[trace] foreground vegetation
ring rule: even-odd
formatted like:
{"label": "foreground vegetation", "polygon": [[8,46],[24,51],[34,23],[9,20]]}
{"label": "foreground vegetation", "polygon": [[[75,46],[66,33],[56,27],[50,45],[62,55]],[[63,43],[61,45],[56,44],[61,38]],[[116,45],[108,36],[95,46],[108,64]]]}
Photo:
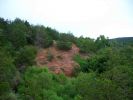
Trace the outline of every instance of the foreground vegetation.
{"label": "foreground vegetation", "polygon": [[[130,41],[124,43],[113,40],[111,41],[103,36],[99,36],[96,40],[89,38],[80,37],[78,38],[74,36],[70,33],[60,33],[54,29],[53,29],[39,25],[31,25],[26,21],[17,18],[13,21],[5,20],[2,18],[0,18],[0,100],[133,100],[133,55],[133,43]],[[57,48],[63,50],[70,50],[72,43],[76,44],[80,49],[81,54],[88,55],[88,58],[83,58],[79,55],[75,55],[73,59],[81,66],[75,66],[74,75],[73,77],[68,77],[63,74],[56,75],[51,72],[46,68],[40,68],[36,66],[35,59],[38,48],[46,48],[53,45],[53,40],[57,41]]]}

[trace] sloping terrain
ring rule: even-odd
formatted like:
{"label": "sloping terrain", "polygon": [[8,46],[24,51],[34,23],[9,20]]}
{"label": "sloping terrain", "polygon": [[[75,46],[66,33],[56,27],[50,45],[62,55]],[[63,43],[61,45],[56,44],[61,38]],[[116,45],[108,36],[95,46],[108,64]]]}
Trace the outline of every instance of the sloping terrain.
{"label": "sloping terrain", "polygon": [[133,43],[133,37],[120,37],[118,38],[110,39],[110,41],[116,41],[120,43],[130,43],[128,42]]}
{"label": "sloping terrain", "polygon": [[[36,61],[38,66],[46,66],[52,71],[57,74],[62,73],[62,71],[65,75],[70,76],[74,73],[73,72],[74,66],[78,66],[78,65],[73,59],[73,57],[74,55],[79,53],[79,48],[74,44],[72,44],[72,49],[68,51],[63,51],[56,48],[56,44],[54,42],[53,46],[50,47],[46,49],[43,49],[39,50],[38,55],[37,53]],[[51,57],[51,59],[48,58]]]}

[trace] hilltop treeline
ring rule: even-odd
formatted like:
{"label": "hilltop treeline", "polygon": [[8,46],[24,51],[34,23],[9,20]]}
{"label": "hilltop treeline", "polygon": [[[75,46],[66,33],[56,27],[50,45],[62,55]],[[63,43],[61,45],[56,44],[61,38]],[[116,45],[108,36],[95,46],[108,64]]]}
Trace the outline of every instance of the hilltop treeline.
{"label": "hilltop treeline", "polygon": [[[0,18],[0,100],[133,100],[133,56],[132,58],[133,52],[133,43],[129,41],[129,42],[125,44],[121,44],[120,42],[110,40],[102,35],[95,40],[88,37],[84,38],[85,37],[76,37],[71,33],[61,33],[56,30],[49,27],[46,27],[42,25],[32,25],[27,21],[17,18],[13,21],[7,20]],[[39,48],[47,48],[53,45],[53,41],[56,41],[58,49],[63,50],[70,50],[73,43],[77,45],[80,49],[81,53],[88,56],[84,58],[80,55],[76,55],[72,58],[79,64],[79,66],[75,66],[74,73],[73,77],[66,77],[63,73],[58,75],[52,73],[45,67],[41,68],[36,66],[35,57]]]}

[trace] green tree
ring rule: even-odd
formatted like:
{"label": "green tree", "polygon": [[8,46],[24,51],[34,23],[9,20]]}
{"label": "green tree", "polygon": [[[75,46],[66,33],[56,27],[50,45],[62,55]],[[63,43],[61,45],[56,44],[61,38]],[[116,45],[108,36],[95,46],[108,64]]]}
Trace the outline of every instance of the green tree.
{"label": "green tree", "polygon": [[46,33],[45,28],[44,26],[35,26],[35,45],[38,47],[46,48],[52,45],[53,43],[52,37],[51,37]]}
{"label": "green tree", "polygon": [[0,47],[0,100],[14,100],[10,98],[12,98],[10,95],[11,92],[12,94],[12,90],[15,83],[14,82],[14,76],[16,76],[16,69],[13,63],[13,59],[9,53],[5,51],[2,47],[2,50]]}
{"label": "green tree", "polygon": [[76,42],[76,38],[73,34],[69,32],[70,33],[63,33],[59,34],[59,41],[70,42],[75,43]]}
{"label": "green tree", "polygon": [[13,78],[15,75],[16,71],[15,67],[13,63],[13,59],[10,55],[9,53],[2,49],[0,49],[0,57],[1,55],[0,62],[0,78],[1,76],[0,81],[3,82],[7,82],[11,83]]}
{"label": "green tree", "polygon": [[77,78],[75,81],[76,90],[78,94],[80,94],[83,98],[83,100],[88,100],[88,97],[91,100],[120,100],[123,98],[123,94],[122,96],[119,90],[117,90],[116,86],[111,80],[103,79],[98,78],[95,74],[96,73],[91,73],[87,74],[81,73]]}
{"label": "green tree", "polygon": [[70,50],[72,46],[72,43],[70,42],[59,41],[55,42],[57,43],[57,48],[61,50]]}
{"label": "green tree", "polygon": [[131,46],[127,46],[129,45],[125,46],[119,50],[120,59],[120,63],[121,65],[125,65],[132,66],[133,64],[132,60],[133,62],[133,57],[130,55],[133,55],[133,47]]}
{"label": "green tree", "polygon": [[112,82],[116,84],[118,89],[122,92],[121,93],[125,98],[122,99],[129,98],[127,99],[132,100],[133,98],[132,94],[133,90],[133,76],[132,78],[133,74],[133,68],[128,66],[117,66],[112,69],[102,74],[101,76],[104,78],[112,80]]}
{"label": "green tree", "polygon": [[83,53],[91,53],[95,52],[95,47],[94,40],[89,38],[83,38],[82,36],[78,38],[76,42],[76,45],[80,48],[80,52]]}
{"label": "green tree", "polygon": [[[77,74],[82,71],[83,72],[89,72],[88,64],[87,60],[83,58],[79,55],[75,55],[73,59],[81,66],[79,67],[75,67],[75,73],[77,73]],[[77,69],[76,70],[76,68],[77,68]]]}
{"label": "green tree", "polygon": [[19,87],[20,98],[23,98],[23,100],[35,99],[36,100],[51,100],[53,99],[58,100],[62,100],[60,96],[59,98],[56,93],[56,91],[54,91],[54,87],[55,89],[54,85],[53,76],[51,73],[49,73],[47,69],[43,68],[31,67],[32,68],[28,68],[25,73],[24,75],[24,79]]}
{"label": "green tree", "polygon": [[27,44],[26,35],[27,37],[28,30],[27,26],[23,23],[25,22],[21,20],[17,18],[17,19],[14,20],[9,26],[9,33],[7,33],[8,40],[12,43],[15,48],[17,49],[21,47],[22,47]]}
{"label": "green tree", "polygon": [[6,19],[0,17],[0,29],[4,30],[4,33],[6,33],[8,29],[8,20],[4,20]]}
{"label": "green tree", "polygon": [[56,30],[49,27],[46,27],[45,30],[46,34],[52,38],[52,40],[58,40],[59,38],[59,32]]}
{"label": "green tree", "polygon": [[15,62],[20,71],[23,71],[24,70],[26,66],[30,66],[35,64],[35,59],[37,51],[36,47],[32,46],[24,46],[23,48],[19,48],[21,49],[17,52],[16,53],[16,57]]}
{"label": "green tree", "polygon": [[101,35],[96,39],[95,44],[97,48],[97,49],[106,48],[104,47],[109,47],[110,45],[109,39],[107,37],[106,39],[104,35]]}

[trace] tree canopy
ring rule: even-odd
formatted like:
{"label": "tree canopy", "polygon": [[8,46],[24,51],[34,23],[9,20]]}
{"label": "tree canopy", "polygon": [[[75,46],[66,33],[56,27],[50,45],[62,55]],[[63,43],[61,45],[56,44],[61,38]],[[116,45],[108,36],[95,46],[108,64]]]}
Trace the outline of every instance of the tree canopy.
{"label": "tree canopy", "polygon": [[[133,55],[133,45],[132,40],[123,43],[121,38],[120,41],[111,40],[102,35],[96,39],[92,39],[88,37],[75,37],[71,32],[65,33],[61,33],[56,30],[50,27],[46,27],[42,25],[32,25],[27,21],[17,18],[13,21],[7,20],[0,18],[0,100],[133,100]],[[80,49],[80,53],[74,55],[73,60],[77,63],[77,67],[75,64],[73,71],[74,71],[74,75],[70,77],[65,76],[63,73],[59,74],[52,73],[46,66],[39,67],[35,62],[37,53],[38,50],[45,49],[54,46],[52,41],[56,42],[56,47],[61,50],[65,50],[66,53],[68,49],[70,51],[73,43]],[[52,56],[49,52],[48,57],[48,61],[52,61]]]}

